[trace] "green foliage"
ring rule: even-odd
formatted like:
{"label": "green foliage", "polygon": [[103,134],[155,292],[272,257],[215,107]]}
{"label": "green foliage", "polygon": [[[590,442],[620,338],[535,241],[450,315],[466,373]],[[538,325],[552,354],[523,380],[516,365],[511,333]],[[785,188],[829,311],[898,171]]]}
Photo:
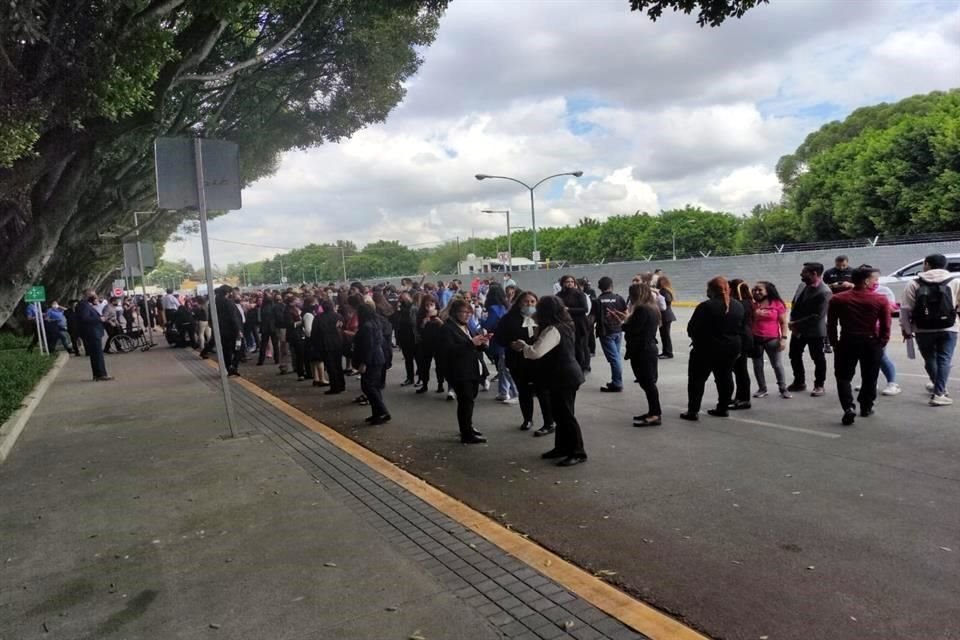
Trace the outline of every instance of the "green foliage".
{"label": "green foliage", "polygon": [[54,358],[42,354],[37,351],[29,353],[24,350],[0,350],[0,371],[5,372],[0,378],[0,423],[2,423],[21,407],[24,399],[52,366]]}
{"label": "green foliage", "polygon": [[646,11],[649,18],[654,21],[660,18],[665,8],[689,14],[698,9],[698,24],[702,27],[708,24],[712,27],[720,26],[727,18],[740,18],[749,10],[761,4],[767,4],[769,0],[630,0],[631,10],[636,11]]}
{"label": "green foliage", "polygon": [[96,85],[93,99],[99,114],[113,121],[130,116],[137,112],[148,108],[154,96],[153,87],[157,80],[162,66],[178,57],[176,50],[172,46],[173,33],[156,29],[142,30],[140,37],[130,42],[128,46],[117,49],[109,67],[109,74]]}
{"label": "green foliage", "polygon": [[735,248],[737,253],[763,253],[772,251],[777,246],[788,243],[801,242],[805,240],[799,219],[794,212],[784,205],[776,203],[770,203],[762,205],[757,205],[752,211],[751,216],[743,220],[735,241]]}
{"label": "green foliage", "polygon": [[742,219],[730,213],[710,211],[688,205],[682,209],[663,211],[660,216],[654,218],[645,233],[636,236],[634,240],[634,251],[637,256],[652,256],[661,258],[673,255],[675,238],[677,257],[699,256],[701,252],[713,255],[732,255],[735,251],[737,234],[743,223]]}
{"label": "green foliage", "polygon": [[[909,98],[896,104],[859,109],[842,123],[831,123],[807,138],[796,153],[781,159],[777,169],[785,172],[785,202],[799,217],[803,237],[811,240],[872,236],[878,234],[896,235],[960,229],[960,89]],[[786,167],[802,163],[805,169],[791,174]]]}
{"label": "green foliage", "polygon": [[15,160],[26,155],[37,141],[40,135],[37,123],[29,120],[15,120],[2,117],[4,109],[0,106],[0,168],[9,168]]}

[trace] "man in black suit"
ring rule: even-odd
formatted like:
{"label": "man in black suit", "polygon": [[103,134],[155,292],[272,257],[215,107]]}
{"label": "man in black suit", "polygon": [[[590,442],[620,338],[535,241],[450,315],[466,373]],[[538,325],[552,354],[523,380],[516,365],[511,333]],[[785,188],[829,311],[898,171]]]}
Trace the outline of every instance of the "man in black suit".
{"label": "man in black suit", "polygon": [[243,323],[240,313],[232,297],[234,292],[229,285],[224,285],[216,290],[215,304],[217,312],[222,344],[217,346],[222,350],[224,363],[230,376],[235,376],[239,375],[238,367],[239,363],[238,342],[242,339]]}
{"label": "man in black suit", "polygon": [[107,372],[104,357],[103,343],[104,327],[100,314],[93,305],[98,297],[93,289],[87,289],[84,293],[83,299],[77,307],[76,318],[78,333],[84,344],[85,350],[90,358],[93,377],[93,381],[108,381],[113,379]]}

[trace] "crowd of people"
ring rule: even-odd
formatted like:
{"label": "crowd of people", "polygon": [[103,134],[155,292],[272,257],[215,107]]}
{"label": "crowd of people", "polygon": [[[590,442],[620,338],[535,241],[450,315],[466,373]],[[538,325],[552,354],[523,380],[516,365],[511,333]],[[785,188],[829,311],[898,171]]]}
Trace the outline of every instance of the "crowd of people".
{"label": "crowd of people", "polygon": [[[455,402],[460,441],[467,444],[487,442],[473,421],[475,399],[496,380],[496,401],[520,407],[520,429],[539,437],[554,435],[555,445],[542,456],[569,467],[586,461],[587,455],[575,408],[577,392],[588,376],[598,343],[611,372],[602,393],[623,392],[623,358],[629,361],[635,381],[646,395],[647,411],[632,418],[635,427],[658,427],[664,420],[658,389],[659,363],[674,357],[671,333],[676,295],[668,276],[659,270],[634,276],[624,299],[610,277],[599,278],[599,294],[588,280],[565,275],[558,279],[551,296],[521,289],[509,273],[500,278],[432,282],[403,279],[399,285],[308,285],[282,290],[244,291],[224,284],[214,294],[222,345],[214,344],[210,303],[204,296],[182,297],[172,292],[142,300],[99,299],[92,291],[61,314],[55,302],[47,312],[47,322],[56,322],[64,345],[77,353],[81,342],[90,356],[95,380],[108,380],[101,349],[104,334],[156,325],[164,330],[171,345],[196,348],[204,358],[219,347],[230,376],[240,375],[240,364],[256,356],[256,367],[271,360],[281,375],[291,375],[335,395],[345,393],[347,378],[359,377],[360,391],[354,402],[371,407],[367,423],[378,425],[392,420],[383,391],[396,348],[403,363],[403,386],[419,394],[438,392]],[[922,274],[907,285],[899,305],[891,289],[879,285],[879,270],[866,264],[852,269],[844,255],[826,273],[821,263],[805,263],[789,306],[773,283],[716,277],[706,284],[706,299],[696,306],[686,328],[691,347],[687,373],[687,408],[679,418],[698,421],[707,380],[713,375],[719,402],[705,413],[716,418],[751,409],[753,400],[769,397],[766,368],[769,362],[781,400],[808,390],[805,358],[813,362],[811,397],[825,396],[828,351],[834,354],[834,375],[844,426],[873,414],[881,371],[887,384],[878,392],[890,397],[901,393],[894,364],[886,352],[891,337],[893,315],[899,313],[902,339],[921,353],[928,376],[929,405],[940,407],[953,404],[946,387],[958,334],[960,280],[945,270],[945,256],[934,254],[926,257]],[[788,384],[782,357],[786,351],[793,380]],[[541,425],[534,430],[535,405],[540,409]],[[852,383],[859,367],[861,384],[856,390]]]}

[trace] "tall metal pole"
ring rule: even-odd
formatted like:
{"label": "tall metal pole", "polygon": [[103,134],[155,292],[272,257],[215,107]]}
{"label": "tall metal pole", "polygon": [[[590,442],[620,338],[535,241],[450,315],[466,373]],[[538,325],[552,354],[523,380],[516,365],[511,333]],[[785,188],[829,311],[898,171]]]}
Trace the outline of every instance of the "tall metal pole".
{"label": "tall metal pole", "polygon": [[201,238],[206,284],[208,288],[208,297],[220,377],[223,393],[228,425],[231,437],[236,437],[232,399],[223,352],[223,344],[219,321],[219,316],[213,290],[213,280],[207,230],[207,211],[201,138],[194,138],[194,153],[196,170]]}
{"label": "tall metal pole", "polygon": [[147,296],[145,286],[145,277],[139,231],[138,212],[134,211],[134,220],[136,232],[136,244],[138,260],[138,265],[141,275],[141,288],[143,296],[143,307],[147,317],[147,323],[150,345],[154,346],[153,333],[153,323],[150,314]]}
{"label": "tall metal pole", "polygon": [[511,232],[510,215],[510,211],[508,208],[506,211],[507,237],[508,261],[508,270],[512,272],[512,255]]}
{"label": "tall metal pole", "polygon": [[[537,230],[535,218],[534,192],[534,188],[529,188],[530,196],[532,231],[533,249],[534,257],[538,253],[537,234]],[[535,264],[534,268],[537,269],[539,261],[540,260],[534,259]]]}
{"label": "tall metal pole", "polygon": [[315,265],[313,265],[314,275],[314,284],[318,284],[317,266]]}
{"label": "tall metal pole", "polygon": [[341,254],[342,265],[343,275],[343,279],[345,286],[347,282],[347,275],[345,259],[345,250],[343,245],[340,246]]}
{"label": "tall metal pole", "polygon": [[284,282],[284,273],[282,260],[283,259],[278,257],[279,264],[280,268],[280,281],[282,285]]}
{"label": "tall metal pole", "polygon": [[672,256],[673,261],[676,261],[676,231],[674,227],[672,230]]}

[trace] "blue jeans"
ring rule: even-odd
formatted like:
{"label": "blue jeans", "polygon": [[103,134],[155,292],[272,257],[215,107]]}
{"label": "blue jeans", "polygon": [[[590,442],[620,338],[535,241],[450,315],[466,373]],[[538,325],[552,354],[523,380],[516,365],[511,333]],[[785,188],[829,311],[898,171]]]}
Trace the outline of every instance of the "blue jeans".
{"label": "blue jeans", "polygon": [[924,362],[926,371],[934,385],[934,395],[942,395],[946,393],[946,386],[949,378],[952,358],[958,339],[958,332],[941,331],[940,332],[922,333],[916,333],[916,342]]}
{"label": "blue jeans", "polygon": [[600,337],[600,341],[603,352],[606,359],[610,365],[611,371],[611,378],[610,387],[623,388],[621,350],[622,332],[618,332]]}
{"label": "blue jeans", "polygon": [[502,398],[515,398],[519,396],[519,392],[511,373],[506,365],[506,353],[504,349],[498,355],[496,364],[499,375],[498,380],[498,396]]}
{"label": "blue jeans", "polygon": [[896,369],[895,365],[888,355],[884,348],[880,364],[880,369],[888,384],[896,383]]}

